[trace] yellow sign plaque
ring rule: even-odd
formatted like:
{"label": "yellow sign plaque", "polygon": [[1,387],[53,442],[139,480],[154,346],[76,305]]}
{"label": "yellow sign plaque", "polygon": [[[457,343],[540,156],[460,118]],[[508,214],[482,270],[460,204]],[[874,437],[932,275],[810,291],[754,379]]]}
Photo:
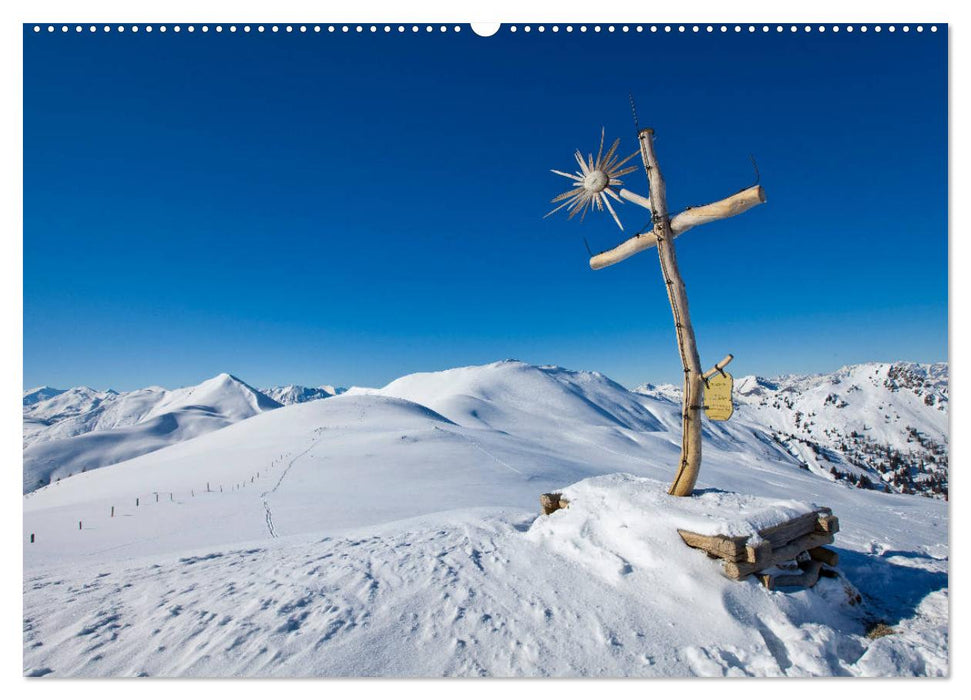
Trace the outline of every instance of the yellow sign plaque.
{"label": "yellow sign plaque", "polygon": [[732,399],[733,380],[732,375],[726,372],[716,374],[709,379],[705,391],[705,411],[708,418],[714,421],[727,421],[732,415],[734,410]]}

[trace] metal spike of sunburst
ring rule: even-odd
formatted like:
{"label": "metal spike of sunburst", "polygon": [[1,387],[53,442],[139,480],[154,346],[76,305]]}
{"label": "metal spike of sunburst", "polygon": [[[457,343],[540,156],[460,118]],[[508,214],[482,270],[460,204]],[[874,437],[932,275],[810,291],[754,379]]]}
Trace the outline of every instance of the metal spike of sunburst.
{"label": "metal spike of sunburst", "polygon": [[549,216],[567,206],[570,220],[579,212],[582,222],[588,209],[595,208],[600,211],[607,209],[622,231],[623,227],[607,195],[618,202],[622,202],[621,198],[610,188],[623,185],[620,177],[636,170],[637,166],[622,167],[639,152],[636,152],[620,161],[615,153],[621,139],[617,138],[604,154],[604,130],[602,129],[600,145],[596,159],[588,153],[586,160],[578,149],[574,155],[580,169],[573,174],[553,169],[551,172],[574,181],[572,189],[552,198],[551,203],[563,202],[544,216]]}

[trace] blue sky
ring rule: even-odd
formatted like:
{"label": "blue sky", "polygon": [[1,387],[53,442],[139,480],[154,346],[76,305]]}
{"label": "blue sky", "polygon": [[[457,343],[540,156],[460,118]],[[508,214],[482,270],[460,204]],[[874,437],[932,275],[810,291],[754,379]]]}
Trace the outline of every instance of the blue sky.
{"label": "blue sky", "polygon": [[[642,126],[654,126],[672,212],[722,198],[753,182],[749,153],[756,156],[769,202],[741,216],[690,231],[676,242],[702,359],[707,367],[731,351],[735,375],[822,371],[868,360],[940,361],[947,357],[947,32],[748,34],[508,33],[481,39],[470,32],[399,34],[33,33],[24,34],[24,384],[126,388],[187,385],[226,370],[255,385],[288,383],[381,385],[402,374],[511,358],[601,371],[626,385],[681,379],[671,315],[653,250],[596,273],[588,268],[584,237],[595,251],[613,246],[645,224],[643,209],[620,207],[627,234],[601,214],[583,222],[543,216],[565,183],[548,169],[571,169],[573,149],[596,150],[601,126],[630,153],[637,147],[627,94],[634,93]],[[635,171],[624,183],[646,195],[646,177]]]}

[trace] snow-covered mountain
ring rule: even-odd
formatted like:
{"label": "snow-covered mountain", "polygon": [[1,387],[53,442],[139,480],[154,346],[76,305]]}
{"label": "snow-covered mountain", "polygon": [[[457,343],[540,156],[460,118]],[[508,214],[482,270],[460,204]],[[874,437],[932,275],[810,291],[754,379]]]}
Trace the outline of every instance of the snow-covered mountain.
{"label": "snow-covered mountain", "polygon": [[[833,373],[813,375],[789,375],[771,379],[749,376],[736,379],[734,397],[737,411],[731,422],[761,428],[809,471],[861,487],[946,498],[948,486],[948,441],[949,435],[948,364],[895,363],[868,363],[844,367]],[[649,396],[680,401],[681,389],[667,385],[656,387],[644,384],[633,391]]]}
{"label": "snow-covered mountain", "polygon": [[308,387],[292,384],[261,389],[260,392],[276,401],[282,405],[288,405],[331,397],[344,392],[346,388],[329,385],[322,385],[318,387]]}
{"label": "snow-covered mountain", "polygon": [[[939,675],[948,673],[947,503],[914,495],[851,488],[808,469],[765,429],[747,420],[705,425],[705,456],[695,497],[680,500],[665,495],[680,451],[679,405],[669,397],[630,392],[601,374],[508,362],[405,376],[381,389],[354,389],[329,399],[285,406],[127,461],[65,478],[25,496],[24,595],[24,662],[27,675],[88,676],[118,675],[659,676],[704,675]],[[715,562],[679,542],[676,527],[718,528],[723,520],[756,509],[800,509],[808,503],[830,506],[842,523],[837,539],[841,575],[798,593],[765,590],[754,581],[725,580]],[[570,508],[537,518],[539,493],[564,490]],[[866,634],[879,622],[894,633],[884,636]]]}
{"label": "snow-covered mountain", "polygon": [[91,429],[84,426],[89,422],[84,416],[97,417],[102,411],[103,404],[111,404],[120,394],[110,389],[101,391],[81,386],[64,391],[56,390],[47,398],[41,398],[42,394],[38,395],[36,401],[26,402],[26,397],[32,393],[27,391],[23,412],[23,438],[25,447],[36,442],[70,435],[58,435],[51,431],[52,427],[63,422],[67,425],[75,424],[79,426],[74,435]]}
{"label": "snow-covered mountain", "polygon": [[58,479],[119,462],[226,426],[265,411],[281,407],[278,403],[229,374],[221,374],[198,385],[172,390],[155,387],[120,393],[109,390],[100,392],[84,387],[74,388],[24,407],[23,488],[27,492]]}
{"label": "snow-covered mountain", "polygon": [[32,405],[40,401],[44,401],[65,392],[62,390],[47,386],[42,386],[27,390],[23,393],[23,405],[28,406]]}
{"label": "snow-covered mountain", "polygon": [[635,393],[668,400],[674,402],[680,402],[682,393],[682,388],[673,384],[666,383],[660,384],[644,383],[631,390]]}

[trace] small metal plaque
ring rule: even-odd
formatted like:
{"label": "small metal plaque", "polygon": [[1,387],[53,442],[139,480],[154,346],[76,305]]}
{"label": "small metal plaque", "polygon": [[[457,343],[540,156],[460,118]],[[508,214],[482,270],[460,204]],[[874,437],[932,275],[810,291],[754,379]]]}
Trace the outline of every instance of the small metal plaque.
{"label": "small metal plaque", "polygon": [[734,410],[732,399],[733,381],[732,374],[726,373],[717,373],[709,379],[705,392],[705,411],[708,418],[714,421],[727,421],[732,415]]}

